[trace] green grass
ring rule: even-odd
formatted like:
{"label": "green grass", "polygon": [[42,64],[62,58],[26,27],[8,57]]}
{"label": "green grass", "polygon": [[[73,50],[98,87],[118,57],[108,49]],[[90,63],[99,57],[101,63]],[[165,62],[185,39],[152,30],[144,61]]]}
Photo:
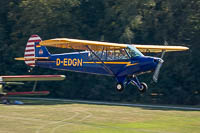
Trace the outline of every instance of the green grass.
{"label": "green grass", "polygon": [[156,109],[135,107],[115,106],[102,105],[86,104],[81,104],[65,102],[59,102],[35,100],[25,100],[25,105],[6,105],[0,104],[0,133],[200,133],[200,111],[190,111],[176,110]]}

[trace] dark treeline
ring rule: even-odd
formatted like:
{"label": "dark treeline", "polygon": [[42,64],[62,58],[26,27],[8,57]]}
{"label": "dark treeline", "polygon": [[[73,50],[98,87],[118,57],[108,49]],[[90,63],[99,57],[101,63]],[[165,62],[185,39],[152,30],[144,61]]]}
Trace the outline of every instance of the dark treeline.
{"label": "dark treeline", "polygon": [[[39,84],[38,89],[49,90],[53,93],[48,97],[76,99],[118,101],[151,103],[170,104],[200,104],[200,51],[200,1],[198,0],[108,0],[1,0],[0,3],[0,68],[0,75],[33,74],[66,74],[66,80],[59,82],[44,82]],[[38,34],[43,40],[60,37],[91,40],[115,42],[120,43],[162,44],[167,40],[170,45],[182,45],[190,47],[190,51],[184,52],[167,53],[164,58],[165,62],[161,70],[160,78],[158,84],[151,83],[152,79],[152,75],[143,75],[139,77],[141,81],[149,82],[149,91],[144,94],[140,94],[137,89],[130,85],[121,94],[115,90],[115,80],[111,77],[92,75],[70,72],[58,71],[40,68],[36,68],[30,73],[26,70],[30,69],[22,62],[14,60],[14,57],[23,57],[25,47],[28,37],[33,34]],[[21,91],[31,89],[32,85],[30,82],[25,85],[15,87],[17,91]],[[55,53],[67,52],[70,50],[50,48],[50,52]]]}

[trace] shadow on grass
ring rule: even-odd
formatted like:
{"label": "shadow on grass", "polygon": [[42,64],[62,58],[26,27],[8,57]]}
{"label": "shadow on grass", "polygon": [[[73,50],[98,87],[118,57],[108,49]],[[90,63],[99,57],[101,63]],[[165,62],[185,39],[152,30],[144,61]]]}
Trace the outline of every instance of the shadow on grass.
{"label": "shadow on grass", "polygon": [[129,107],[136,108],[140,108],[148,110],[154,110],[171,111],[200,111],[200,109],[199,107],[189,106],[182,106],[164,105],[156,105],[138,104],[124,103],[106,102],[92,101],[76,100],[58,99],[39,98],[28,97],[9,97],[9,98],[12,104],[14,100],[18,100],[23,102],[24,104],[19,106],[34,105],[51,105],[68,104],[77,104],[94,105],[95,105],[114,106]]}
{"label": "shadow on grass", "polygon": [[[6,98],[8,99],[10,104],[7,105],[17,105],[21,106],[34,105],[52,105],[67,104],[73,104],[71,103],[66,101],[56,100],[57,99],[53,100],[48,100],[45,98],[28,97],[27,97],[10,97]],[[15,104],[15,101],[19,101],[24,103],[22,104]]]}

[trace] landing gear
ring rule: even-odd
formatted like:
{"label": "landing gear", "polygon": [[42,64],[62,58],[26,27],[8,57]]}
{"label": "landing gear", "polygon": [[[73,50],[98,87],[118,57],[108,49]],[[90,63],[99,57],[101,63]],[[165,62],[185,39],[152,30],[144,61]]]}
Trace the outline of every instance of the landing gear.
{"label": "landing gear", "polygon": [[116,90],[120,92],[123,91],[126,86],[131,83],[133,85],[137,87],[139,91],[139,92],[143,93],[147,91],[148,89],[148,87],[146,83],[142,82],[139,81],[137,77],[138,76],[133,75],[127,79],[127,77],[116,77],[117,82],[116,86]]}
{"label": "landing gear", "polygon": [[141,88],[138,88],[139,91],[143,93],[147,91],[148,89],[148,87],[146,83],[142,82],[141,83]]}
{"label": "landing gear", "polygon": [[123,91],[126,85],[126,81],[125,83],[126,77],[124,76],[122,77],[116,77],[117,82],[116,86],[116,90],[120,92]]}
{"label": "landing gear", "polygon": [[28,73],[31,73],[33,70],[32,66],[29,70],[28,68]]}
{"label": "landing gear", "polygon": [[120,92],[124,90],[124,86],[123,83],[117,83],[116,86],[116,90]]}
{"label": "landing gear", "polygon": [[130,83],[137,87],[140,92],[143,93],[147,91],[148,87],[146,83],[142,82],[140,82],[136,76],[132,76],[132,79],[128,82]]}

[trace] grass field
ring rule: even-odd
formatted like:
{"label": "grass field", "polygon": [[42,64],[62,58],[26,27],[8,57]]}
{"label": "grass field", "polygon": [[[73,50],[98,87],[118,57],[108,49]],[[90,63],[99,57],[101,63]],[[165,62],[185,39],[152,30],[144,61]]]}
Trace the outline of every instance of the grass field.
{"label": "grass field", "polygon": [[56,101],[27,100],[25,100],[25,105],[6,105],[0,104],[0,133],[200,133],[200,111],[188,111],[178,110],[156,109],[136,107],[118,106],[101,105],[89,104],[82,104],[66,102]]}

